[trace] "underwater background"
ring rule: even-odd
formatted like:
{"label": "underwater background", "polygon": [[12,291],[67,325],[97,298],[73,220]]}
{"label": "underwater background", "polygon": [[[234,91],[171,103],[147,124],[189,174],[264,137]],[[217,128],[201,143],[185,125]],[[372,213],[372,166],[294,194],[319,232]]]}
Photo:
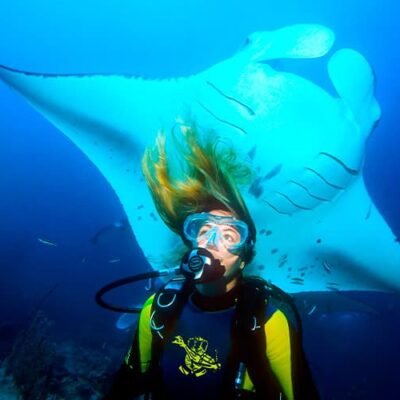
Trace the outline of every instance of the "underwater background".
{"label": "underwater background", "polygon": [[[118,199],[104,178],[88,159],[61,133],[7,86],[0,82],[0,360],[10,359],[15,382],[1,372],[0,399],[18,399],[18,389],[25,399],[97,399],[119,364],[132,338],[132,327],[120,330],[116,326],[118,315],[101,309],[94,302],[95,291],[108,281],[150,269],[136,243]],[[394,1],[255,1],[158,1],[139,2],[120,0],[109,2],[98,0],[56,2],[47,0],[6,2],[0,2],[0,64],[23,70],[48,73],[101,73],[132,74],[155,78],[187,76],[200,71],[232,55],[244,42],[247,35],[255,31],[270,30],[296,23],[320,23],[330,28],[337,34],[334,49],[349,47],[358,50],[371,63],[376,75],[376,96],[382,110],[381,120],[369,139],[363,177],[371,197],[396,236],[400,239],[400,130],[398,126],[400,39],[400,4]],[[400,312],[400,297],[396,294],[369,292],[350,293],[345,300],[339,293],[327,293],[324,298],[309,294],[298,295],[299,309],[306,302],[319,305],[311,315],[303,311],[305,347],[322,399],[398,399]],[[128,305],[141,303],[148,294],[142,283],[120,291],[110,298]],[[326,69],[318,68],[319,63],[308,63],[301,72],[316,82],[326,82]]]}

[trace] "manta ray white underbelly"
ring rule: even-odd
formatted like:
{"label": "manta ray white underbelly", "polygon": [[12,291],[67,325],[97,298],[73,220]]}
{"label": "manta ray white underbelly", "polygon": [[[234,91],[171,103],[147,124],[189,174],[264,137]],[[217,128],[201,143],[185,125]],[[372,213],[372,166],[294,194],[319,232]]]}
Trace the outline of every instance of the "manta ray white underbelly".
{"label": "manta ray white underbelly", "polygon": [[398,290],[400,286],[400,246],[368,194],[363,181],[362,172],[366,141],[380,115],[379,107],[374,97],[374,81],[372,71],[366,60],[354,50],[344,49],[332,54],[327,70],[338,95],[334,98],[317,85],[297,75],[279,71],[269,65],[268,60],[283,58],[311,58],[324,56],[334,43],[334,34],[321,25],[294,25],[271,32],[259,32],[251,35],[242,50],[232,57],[196,75],[186,78],[163,80],[147,80],[137,76],[101,75],[55,75],[31,73],[0,67],[0,78],[23,96],[78,146],[100,170],[118,195],[143,252],[154,268],[161,267],[163,254],[179,242],[179,238],[169,232],[158,217],[140,172],[140,162],[145,146],[152,144],[159,129],[170,130],[178,120],[190,116],[202,127],[215,130],[219,136],[229,137],[240,153],[251,161],[257,176],[253,183],[242,190],[257,226],[257,257],[247,272],[261,275],[289,292],[323,290],[369,289],[378,290]]}

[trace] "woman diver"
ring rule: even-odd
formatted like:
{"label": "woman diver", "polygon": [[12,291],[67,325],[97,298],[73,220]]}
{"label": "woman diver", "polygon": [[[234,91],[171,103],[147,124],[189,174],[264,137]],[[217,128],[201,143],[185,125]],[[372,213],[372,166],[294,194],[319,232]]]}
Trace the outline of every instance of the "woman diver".
{"label": "woman diver", "polygon": [[238,184],[245,183],[251,176],[250,168],[238,162],[234,150],[219,140],[211,139],[210,134],[201,134],[195,126],[182,128],[182,142],[174,141],[179,167],[173,172],[170,153],[166,150],[166,137],[163,133],[158,136],[155,147],[147,149],[142,160],[143,171],[158,213],[169,228],[181,237],[186,247],[181,263],[181,272],[187,279],[173,279],[146,301],[141,312],[133,343],[105,399],[110,400],[127,400],[142,395],[152,399],[269,399],[310,400],[319,399],[302,347],[300,322],[289,296],[260,278],[245,278],[242,273],[245,267],[253,259],[256,239],[256,228],[238,188]]}

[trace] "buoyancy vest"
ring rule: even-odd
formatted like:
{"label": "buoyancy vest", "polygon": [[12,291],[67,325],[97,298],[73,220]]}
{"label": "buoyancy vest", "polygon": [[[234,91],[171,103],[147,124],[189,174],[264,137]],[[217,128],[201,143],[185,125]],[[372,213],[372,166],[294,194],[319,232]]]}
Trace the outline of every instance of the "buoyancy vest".
{"label": "buoyancy vest", "polygon": [[[275,286],[258,277],[245,277],[241,282],[237,290],[236,305],[231,328],[231,349],[228,356],[222,384],[224,399],[232,399],[240,397],[267,398],[280,398],[280,389],[266,358],[267,348],[267,342],[264,327],[267,318],[266,311],[268,302],[273,304],[277,308],[283,311],[290,324],[298,331],[301,325],[297,311],[290,296]],[[157,381],[158,367],[164,348],[165,344],[171,336],[190,295],[194,292],[194,286],[186,280],[171,280],[156,293],[152,304],[150,322],[152,333],[151,356],[151,369],[154,381]],[[256,393],[247,390],[256,387]]]}

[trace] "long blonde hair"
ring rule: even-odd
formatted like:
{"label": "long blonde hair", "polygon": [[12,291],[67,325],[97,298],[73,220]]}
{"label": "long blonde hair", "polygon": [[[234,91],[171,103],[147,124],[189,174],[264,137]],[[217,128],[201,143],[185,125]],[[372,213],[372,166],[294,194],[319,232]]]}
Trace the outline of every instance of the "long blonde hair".
{"label": "long blonde hair", "polygon": [[194,213],[216,209],[226,209],[230,211],[238,218],[248,224],[251,241],[255,244],[256,234],[256,228],[237,185],[248,183],[252,176],[251,169],[243,162],[238,162],[237,154],[229,143],[218,138],[213,131],[201,133],[195,124],[188,126],[182,126],[178,134],[182,140],[178,140],[176,131],[171,132],[174,155],[167,147],[167,135],[162,132],[157,135],[155,146],[146,148],[142,161],[142,169],[159,215],[170,229],[181,236],[182,240],[186,242],[183,232],[183,224],[187,216]]}

